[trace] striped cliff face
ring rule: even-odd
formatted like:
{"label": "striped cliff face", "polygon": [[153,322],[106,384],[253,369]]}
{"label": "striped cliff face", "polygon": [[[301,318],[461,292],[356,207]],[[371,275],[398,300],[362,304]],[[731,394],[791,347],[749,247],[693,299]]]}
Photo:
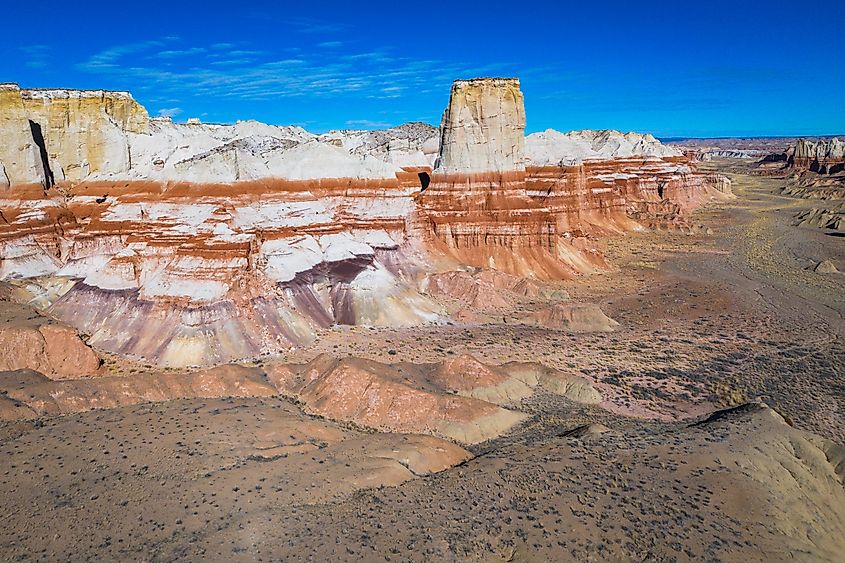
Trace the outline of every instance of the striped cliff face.
{"label": "striped cliff face", "polygon": [[[548,131],[549,145],[540,147],[541,165],[531,162],[525,154],[523,97],[517,79],[480,79],[456,82],[443,121],[440,155],[429,186],[417,200],[423,238],[461,263],[544,279],[559,279],[600,269],[605,265],[594,238],[601,233],[642,228],[640,223],[687,226],[681,215],[712,197],[730,190],[722,180],[710,179],[694,172],[687,158],[648,137],[631,134],[624,136],[614,132],[585,132],[580,136],[562,139],[570,145],[587,144],[573,164],[563,165],[564,158],[552,158],[556,133]],[[631,152],[642,151],[646,156],[619,158],[602,157],[603,151],[592,151],[592,144],[625,141]]]}
{"label": "striped cliff face", "polygon": [[[129,158],[128,169],[116,173],[92,172],[92,152],[58,156],[64,176],[49,181],[16,182],[0,194],[0,277],[41,308],[91,335],[90,343],[103,349],[169,366],[207,365],[277,352],[311,342],[332,323],[383,326],[407,326],[446,320],[445,307],[425,290],[430,276],[468,266],[542,280],[558,280],[605,268],[600,239],[606,233],[645,228],[691,228],[686,212],[729,189],[721,179],[697,174],[685,157],[671,155],[589,159],[566,166],[558,156],[541,164],[531,163],[524,152],[524,112],[518,80],[482,79],[456,83],[444,120],[434,166],[437,131],[427,126],[406,126],[378,133],[336,132],[318,137],[298,128],[245,122],[231,126],[175,124],[147,118],[130,97],[94,93],[63,96],[4,88],[0,125],[11,130],[45,111],[65,115],[70,123],[105,121],[119,131]],[[49,114],[43,126],[46,153],[82,142],[73,125],[64,130]],[[15,178],[25,152],[19,152],[1,159]],[[88,162],[84,179],[70,179],[68,162]],[[618,135],[590,133],[591,142],[614,142]],[[628,135],[629,152],[642,145],[640,137]],[[30,159],[36,173],[41,151]]]}

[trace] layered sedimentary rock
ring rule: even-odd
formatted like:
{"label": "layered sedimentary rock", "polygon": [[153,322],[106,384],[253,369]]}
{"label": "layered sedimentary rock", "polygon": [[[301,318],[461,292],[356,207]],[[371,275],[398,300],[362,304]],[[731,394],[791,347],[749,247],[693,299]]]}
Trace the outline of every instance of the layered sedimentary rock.
{"label": "layered sedimentary rock", "polygon": [[23,369],[34,369],[52,379],[91,377],[101,374],[101,362],[98,356],[72,327],[51,320],[41,314],[32,306],[14,302],[13,288],[4,283],[0,283],[0,371]]}
{"label": "layered sedimentary rock", "polygon": [[55,379],[95,375],[100,366],[100,360],[93,350],[82,341],[76,331],[70,327],[62,325],[45,323],[40,326],[0,326],[0,371],[27,368],[36,370]]}
{"label": "layered sedimentary rock", "polygon": [[415,122],[384,130],[365,131],[351,130],[332,131],[320,136],[318,140],[342,147],[353,155],[372,156],[397,166],[431,168],[434,164],[439,152],[440,142],[438,129],[425,123]]}
{"label": "layered sedimentary rock", "polygon": [[409,190],[394,179],[392,183],[383,181],[289,182],[242,184],[234,196],[230,186],[177,185],[93,183],[71,187],[63,203],[28,192],[16,193],[21,199],[4,201],[4,205],[25,212],[11,214],[1,230],[3,269],[7,278],[45,276],[69,282],[43,286],[40,278],[26,283],[31,295],[43,303],[47,311],[89,333],[92,345],[124,354],[155,359],[166,365],[202,365],[275,352],[311,342],[319,330],[335,323],[401,326],[436,321],[441,307],[415,290],[407,277],[417,267],[404,230],[404,217],[412,211]]}
{"label": "layered sedimentary rock", "polygon": [[830,229],[845,233],[845,205],[841,205],[837,208],[829,209],[821,209],[815,208],[806,210],[801,212],[795,216],[795,225],[802,225],[811,226],[824,229]]}
{"label": "layered sedimentary rock", "polygon": [[459,174],[518,171],[524,168],[524,141],[525,116],[524,101],[518,78],[483,78],[456,81],[452,87],[449,103],[444,113],[441,126],[440,157],[434,171],[439,174]]}
{"label": "layered sedimentary rock", "polygon": [[458,262],[543,279],[557,279],[601,269],[606,265],[592,236],[602,232],[678,224],[682,214],[714,196],[729,195],[729,180],[696,174],[685,157],[676,150],[663,146],[651,136],[590,131],[562,135],[553,131],[532,135],[524,143],[524,111],[516,79],[479,79],[456,83],[442,125],[441,155],[428,188],[417,198],[423,235],[432,245]]}
{"label": "layered sedimentary rock", "polygon": [[[534,202],[527,192],[524,144],[525,115],[523,98],[517,79],[476,79],[455,82],[441,126],[441,144],[440,155],[429,186],[418,199],[423,237],[428,237],[433,245],[458,262],[523,275],[534,274],[544,278],[559,278],[571,273],[557,255],[551,210]],[[589,267],[589,259],[582,265]]]}
{"label": "layered sedimentary rock", "polygon": [[149,119],[146,110],[126,92],[26,89],[22,89],[12,84],[0,85],[0,119],[4,133],[4,142],[0,147],[0,161],[14,163],[6,173],[11,183],[33,183],[48,186],[63,180],[80,180],[95,174],[123,173],[129,170],[131,165],[127,133],[146,133]]}
{"label": "layered sedimentary rock", "polygon": [[609,332],[615,330],[619,323],[605,315],[597,305],[586,303],[581,304],[557,303],[550,307],[537,311],[529,316],[527,321],[545,327],[562,329],[573,332]]}
{"label": "layered sedimentary rock", "polygon": [[708,150],[695,151],[694,155],[697,160],[705,162],[715,159],[734,159],[747,160],[760,159],[767,156],[766,151],[747,149],[748,150],[732,149],[706,149]]}
{"label": "layered sedimentary rock", "polygon": [[500,435],[525,418],[524,414],[505,407],[530,395],[539,384],[578,403],[598,404],[602,398],[598,391],[585,379],[548,369],[538,364],[507,364],[500,366],[487,365],[467,354],[435,364],[415,364],[405,363],[389,365],[357,358],[337,359],[322,355],[306,365],[272,365],[267,368],[268,377],[283,394],[298,401],[307,412],[335,420],[351,422],[381,431],[422,433],[445,437],[465,443],[477,443]]}
{"label": "layered sedimentary rock", "polygon": [[377,430],[410,434],[429,434],[467,443],[475,443],[498,436],[524,419],[525,415],[507,407],[528,396],[540,385],[577,403],[596,405],[603,397],[587,379],[534,364],[486,365],[468,354],[432,364],[384,364],[352,357],[339,359],[323,355],[306,364],[271,363],[263,367],[223,366],[186,373],[140,373],[130,376],[105,376],[92,379],[55,381],[32,369],[5,370],[0,365],[0,420],[72,414],[93,409],[113,409],[137,404],[196,398],[244,397],[265,398],[280,395],[296,400],[305,412]]}
{"label": "layered sedimentary rock", "polygon": [[[604,233],[643,228],[690,228],[685,214],[708,199],[730,192],[726,178],[697,174],[687,159],[648,136],[610,132],[546,133],[538,157],[531,136],[525,151],[523,99],[517,79],[481,79],[456,82],[440,131],[419,123],[378,132],[338,131],[316,136],[298,127],[272,126],[250,121],[230,125],[178,124],[166,119],[152,119],[126,94],[3,89],[2,127],[19,137],[4,145],[0,157],[11,185],[0,197],[0,278],[13,281],[28,300],[89,335],[92,346],[170,366],[207,365],[272,353],[311,342],[332,323],[403,326],[446,320],[448,311],[440,297],[461,280],[426,278],[470,266],[506,274],[542,279],[560,279],[605,268],[598,237]],[[25,129],[38,119],[45,142],[38,144]],[[466,281],[482,294],[495,286],[479,279]]]}
{"label": "layered sedimentary rock", "polygon": [[788,182],[783,191],[787,195],[809,199],[830,200],[845,200],[845,141],[838,138],[822,138],[813,140],[800,139],[782,154],[772,155],[761,161],[760,168],[762,173],[788,174]]}
{"label": "layered sedimentary rock", "polygon": [[662,144],[650,134],[644,135],[632,132],[626,134],[610,130],[587,130],[562,133],[550,129],[543,132],[531,134],[525,138],[526,154],[532,164],[538,166],[569,166],[578,164],[586,160],[606,160],[618,158],[645,157],[680,157],[684,154],[677,149]]}
{"label": "layered sedimentary rock", "polygon": [[838,138],[833,138],[814,141],[799,139],[793,149],[788,162],[789,166],[797,170],[807,170],[821,174],[837,174],[845,171],[845,141]]}

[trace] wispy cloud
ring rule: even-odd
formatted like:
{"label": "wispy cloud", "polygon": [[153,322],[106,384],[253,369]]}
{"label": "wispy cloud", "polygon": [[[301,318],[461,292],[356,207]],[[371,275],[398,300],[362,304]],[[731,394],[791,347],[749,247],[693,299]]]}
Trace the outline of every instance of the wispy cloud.
{"label": "wispy cloud", "polygon": [[[249,45],[230,43],[184,46],[175,38],[115,46],[95,54],[78,66],[81,70],[106,76],[116,86],[138,90],[141,97],[179,100],[179,104],[192,97],[223,101],[257,102],[299,97],[318,98],[341,98],[363,100],[395,100],[406,96],[447,92],[453,79],[484,75],[513,74],[516,66],[503,63],[480,65],[435,59],[397,56],[388,48],[358,52],[333,48],[298,50],[287,58],[279,58],[280,52],[269,53],[251,49]],[[348,125],[376,127],[391,125],[380,121],[367,123],[359,120]]]}
{"label": "wispy cloud", "polygon": [[77,65],[80,70],[98,72],[103,72],[121,69],[118,63],[126,56],[135,53],[139,53],[162,47],[169,41],[175,40],[175,38],[165,38],[162,40],[152,40],[116,46],[102,51],[94,55],[84,62]]}
{"label": "wispy cloud", "polygon": [[328,41],[324,42],[318,43],[318,47],[325,48],[337,48],[343,46],[344,43],[340,41]]}
{"label": "wispy cloud", "polygon": [[46,45],[31,45],[18,48],[26,56],[25,66],[36,69],[48,66],[48,61],[51,50],[51,47]]}
{"label": "wispy cloud", "polygon": [[166,50],[158,52],[157,56],[161,58],[171,58],[186,57],[190,56],[199,55],[207,52],[207,49],[202,47],[192,47],[192,48],[177,50]]}
{"label": "wispy cloud", "polygon": [[217,67],[234,66],[244,66],[254,62],[256,59],[246,58],[238,58],[236,59],[225,59],[221,60],[211,61],[207,64]]}
{"label": "wispy cloud", "polygon": [[162,117],[167,117],[172,118],[178,115],[183,113],[182,108],[176,107],[172,108],[165,108],[158,110],[158,115]]}
{"label": "wispy cloud", "polygon": [[309,18],[288,18],[287,23],[297,31],[301,33],[310,34],[331,34],[340,31],[346,27],[342,24],[317,20]]}
{"label": "wispy cloud", "polygon": [[344,123],[350,127],[373,128],[383,128],[390,127],[393,125],[391,123],[380,121],[375,121],[364,119],[359,120],[349,120]]}

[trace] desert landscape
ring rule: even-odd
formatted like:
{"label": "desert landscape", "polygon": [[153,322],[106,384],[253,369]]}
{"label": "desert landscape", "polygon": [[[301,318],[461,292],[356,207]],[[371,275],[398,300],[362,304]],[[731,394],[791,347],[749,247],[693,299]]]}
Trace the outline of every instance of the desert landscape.
{"label": "desert landscape", "polygon": [[0,554],[3,560],[616,561],[840,561],[845,548],[845,141],[837,137],[657,140],[653,135],[604,130],[526,132],[525,96],[518,78],[455,79],[439,128],[419,121],[384,129],[342,129],[322,133],[248,120],[226,125],[154,117],[127,92],[0,86],[0,500]]}

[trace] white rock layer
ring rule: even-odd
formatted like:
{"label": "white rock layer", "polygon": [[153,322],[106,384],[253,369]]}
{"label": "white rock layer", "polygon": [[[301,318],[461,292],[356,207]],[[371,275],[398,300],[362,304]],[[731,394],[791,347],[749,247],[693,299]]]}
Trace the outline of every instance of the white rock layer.
{"label": "white rock layer", "polygon": [[586,130],[563,133],[550,129],[545,131],[528,135],[526,139],[526,155],[531,164],[541,166],[575,165],[586,160],[607,160],[615,158],[642,157],[673,157],[682,156],[682,152],[674,148],[664,145],[650,134],[627,133],[611,130]]}

